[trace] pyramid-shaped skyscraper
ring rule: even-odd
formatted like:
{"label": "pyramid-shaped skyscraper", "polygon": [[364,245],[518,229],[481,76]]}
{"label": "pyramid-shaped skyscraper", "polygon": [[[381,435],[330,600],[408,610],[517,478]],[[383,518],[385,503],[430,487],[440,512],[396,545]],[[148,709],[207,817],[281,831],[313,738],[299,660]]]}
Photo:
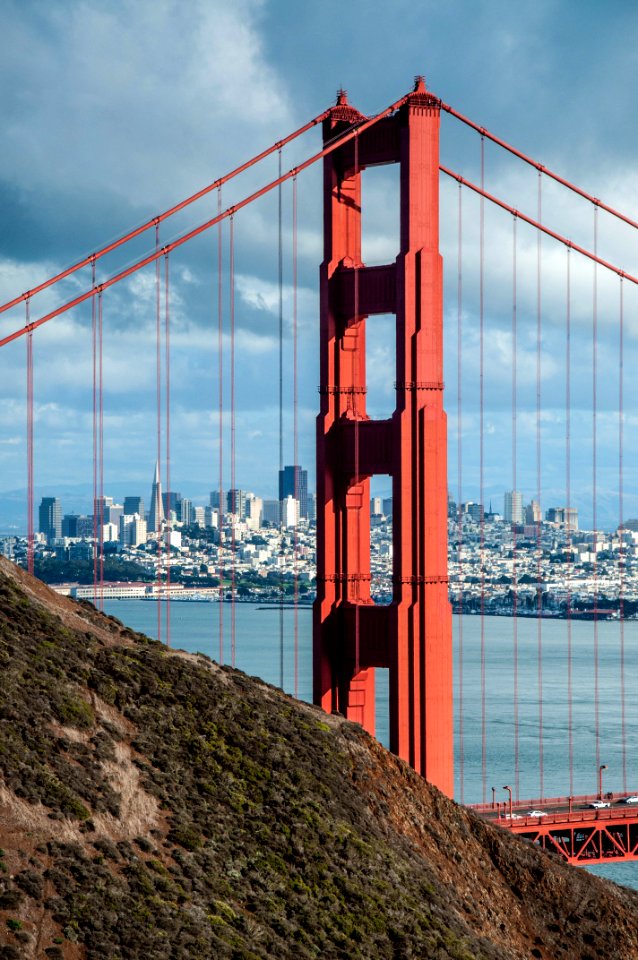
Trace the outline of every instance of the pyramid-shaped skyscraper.
{"label": "pyramid-shaped skyscraper", "polygon": [[154,478],[152,486],[151,500],[148,523],[148,528],[149,532],[161,532],[164,522],[164,515],[161,486],[159,467],[159,463],[156,462]]}

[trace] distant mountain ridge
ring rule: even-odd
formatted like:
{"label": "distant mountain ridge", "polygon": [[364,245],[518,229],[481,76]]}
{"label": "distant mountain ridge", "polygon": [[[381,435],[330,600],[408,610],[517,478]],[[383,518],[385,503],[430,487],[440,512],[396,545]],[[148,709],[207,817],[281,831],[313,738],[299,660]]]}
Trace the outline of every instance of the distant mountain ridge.
{"label": "distant mountain ridge", "polygon": [[0,960],[142,958],[146,960],[305,958],[484,960],[638,959],[638,894],[567,866],[482,821],[440,794],[353,724],[296,701],[264,683],[198,656],[171,652],[85,605],[60,597],[0,557]]}

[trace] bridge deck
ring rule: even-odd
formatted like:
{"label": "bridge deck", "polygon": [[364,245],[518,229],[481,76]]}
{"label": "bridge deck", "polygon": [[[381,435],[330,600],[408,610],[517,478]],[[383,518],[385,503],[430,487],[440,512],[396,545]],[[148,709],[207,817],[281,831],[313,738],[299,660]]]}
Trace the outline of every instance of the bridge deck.
{"label": "bridge deck", "polygon": [[508,803],[472,805],[473,809],[486,819],[529,840],[561,857],[569,863],[590,865],[602,862],[638,861],[638,803],[627,804],[626,798],[637,794],[605,794],[603,800],[609,806],[593,809],[592,804],[598,801],[598,795],[588,795],[516,802],[510,807]]}

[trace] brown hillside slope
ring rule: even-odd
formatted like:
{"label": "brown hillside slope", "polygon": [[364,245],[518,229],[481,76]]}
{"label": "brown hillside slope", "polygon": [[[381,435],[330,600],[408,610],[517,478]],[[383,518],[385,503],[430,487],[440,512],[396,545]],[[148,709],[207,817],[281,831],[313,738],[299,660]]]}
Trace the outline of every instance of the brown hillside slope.
{"label": "brown hillside slope", "polygon": [[407,958],[518,958],[631,960],[638,957],[638,895],[564,865],[488,825],[441,795],[354,725],[298,703],[269,686],[199,657],[171,653],[85,606],[64,600],[5,561],[0,564],[0,960],[23,958],[180,958],[296,958],[368,958],[376,960]]}

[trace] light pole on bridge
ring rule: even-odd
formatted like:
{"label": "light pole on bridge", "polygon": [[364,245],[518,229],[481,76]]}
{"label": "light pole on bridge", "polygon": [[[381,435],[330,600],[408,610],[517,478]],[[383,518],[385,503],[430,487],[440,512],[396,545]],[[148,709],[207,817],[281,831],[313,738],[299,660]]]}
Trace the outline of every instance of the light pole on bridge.
{"label": "light pole on bridge", "polygon": [[603,770],[605,770],[609,767],[605,764],[600,764],[598,772],[598,800],[602,802],[603,794]]}
{"label": "light pole on bridge", "polygon": [[506,785],[502,788],[508,792],[509,796],[509,819],[511,823],[512,817],[512,789],[510,785]]}

